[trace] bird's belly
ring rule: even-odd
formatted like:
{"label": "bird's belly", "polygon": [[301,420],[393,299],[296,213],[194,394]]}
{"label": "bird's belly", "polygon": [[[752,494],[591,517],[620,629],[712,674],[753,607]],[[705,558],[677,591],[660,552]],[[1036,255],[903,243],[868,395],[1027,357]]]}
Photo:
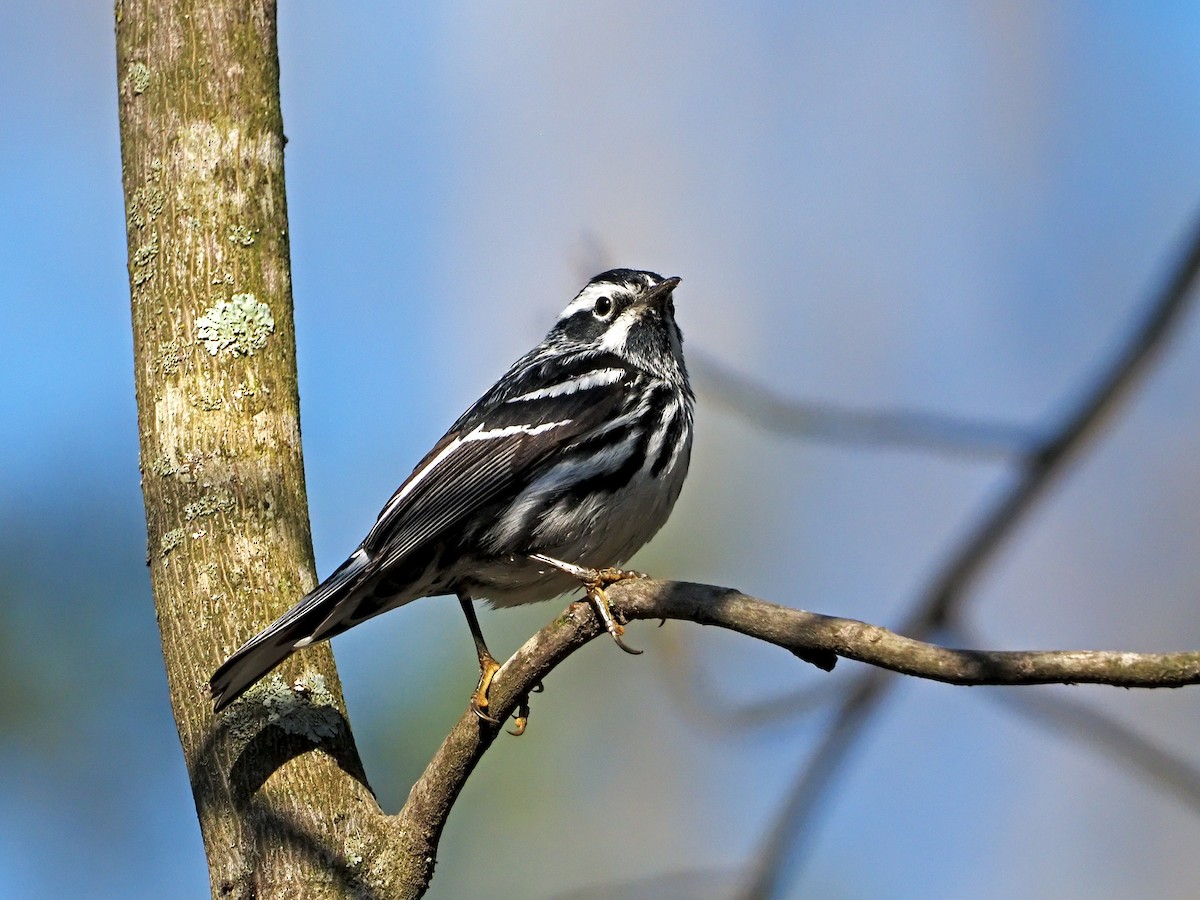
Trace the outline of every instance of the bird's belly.
{"label": "bird's belly", "polygon": [[593,496],[582,500],[563,498],[545,507],[534,517],[531,546],[502,553],[490,559],[477,561],[471,568],[471,595],[489,600],[493,606],[512,606],[549,599],[579,587],[577,580],[543,564],[529,560],[527,554],[535,553],[589,568],[621,566],[658,532],[667,519],[678,495],[683,478],[672,479],[668,486],[648,478],[613,494]]}

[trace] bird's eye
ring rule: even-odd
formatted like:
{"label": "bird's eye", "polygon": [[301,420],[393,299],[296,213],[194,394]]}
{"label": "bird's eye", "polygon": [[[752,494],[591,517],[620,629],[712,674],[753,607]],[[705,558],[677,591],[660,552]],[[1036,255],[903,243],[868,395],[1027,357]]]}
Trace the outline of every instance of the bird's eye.
{"label": "bird's eye", "polygon": [[606,296],[602,296],[596,300],[594,308],[594,314],[599,318],[605,318],[611,313],[613,305],[610,297]]}

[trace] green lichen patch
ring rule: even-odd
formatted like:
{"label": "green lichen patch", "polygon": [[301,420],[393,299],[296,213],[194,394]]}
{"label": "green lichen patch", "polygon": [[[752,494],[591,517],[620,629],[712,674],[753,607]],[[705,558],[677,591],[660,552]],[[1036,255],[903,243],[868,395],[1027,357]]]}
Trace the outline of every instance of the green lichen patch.
{"label": "green lichen patch", "polygon": [[224,399],[217,393],[206,391],[199,394],[191,395],[190,399],[195,406],[201,410],[210,412],[220,410],[224,408]]}
{"label": "green lichen patch", "polygon": [[163,375],[174,375],[178,370],[180,365],[182,348],[179,342],[173,340],[162,343],[159,352],[159,366]]}
{"label": "green lichen patch", "polygon": [[176,528],[165,533],[160,537],[159,546],[160,556],[164,558],[184,541],[185,537],[185,531],[181,528]]}
{"label": "green lichen patch", "polygon": [[156,219],[161,214],[165,201],[165,196],[162,190],[155,185],[151,184],[136,189],[129,198],[127,218],[130,225],[140,229]]}
{"label": "green lichen patch", "polygon": [[176,464],[172,459],[165,454],[160,454],[158,457],[151,461],[148,467],[148,471],[152,474],[161,477],[167,477],[177,475],[189,475],[190,469],[187,463]]}
{"label": "green lichen patch", "polygon": [[273,725],[291,734],[301,735],[316,743],[335,736],[341,728],[343,721],[320,673],[307,672],[290,685],[276,672],[269,675],[253,686],[223,714],[223,722],[236,746],[248,743],[265,725]]}
{"label": "green lichen patch", "polygon": [[230,563],[227,568],[225,573],[228,580],[234,587],[241,587],[246,583],[248,573],[244,566],[237,563]]}
{"label": "green lichen patch", "polygon": [[145,92],[149,87],[151,79],[151,74],[149,69],[143,62],[135,62],[130,65],[128,72],[128,77],[134,93],[139,95]]}
{"label": "green lichen patch", "polygon": [[186,505],[184,511],[185,520],[190,521],[230,510],[236,505],[236,501],[232,494],[222,489],[217,489]]}
{"label": "green lichen patch", "polygon": [[269,307],[260,301],[251,293],[236,294],[228,301],[219,301],[196,321],[197,339],[213,357],[223,351],[235,356],[249,356],[266,345],[269,336],[274,330],[274,321]]}
{"label": "green lichen patch", "polygon": [[247,247],[253,245],[255,241],[253,232],[249,227],[242,225],[235,225],[230,227],[228,237],[229,241],[236,244]]}
{"label": "green lichen patch", "polygon": [[330,707],[334,706],[334,698],[326,686],[324,676],[307,669],[295,682],[294,689],[297,693],[307,695],[311,702],[316,705]]}
{"label": "green lichen patch", "polygon": [[235,400],[239,400],[253,398],[258,393],[258,389],[245,381],[241,381],[233,390],[232,395]]}
{"label": "green lichen patch", "polygon": [[141,202],[151,221],[155,219],[161,214],[165,201],[165,196],[163,191],[155,185],[148,185],[140,189],[142,193]]}
{"label": "green lichen patch", "polygon": [[156,236],[148,242],[137,249],[132,257],[132,264],[134,268],[133,281],[135,285],[140,285],[154,277],[156,270],[153,264],[159,252],[158,238]]}
{"label": "green lichen patch", "polygon": [[356,833],[350,835],[344,840],[343,847],[344,858],[351,868],[356,868],[362,864],[366,851],[365,843],[360,835]]}
{"label": "green lichen patch", "polygon": [[288,733],[302,735],[316,743],[336,735],[341,726],[341,718],[333,704],[333,699],[325,686],[323,676],[316,673],[306,673],[289,688],[285,683],[282,690],[276,689],[268,691],[261,703],[267,712],[267,721]]}

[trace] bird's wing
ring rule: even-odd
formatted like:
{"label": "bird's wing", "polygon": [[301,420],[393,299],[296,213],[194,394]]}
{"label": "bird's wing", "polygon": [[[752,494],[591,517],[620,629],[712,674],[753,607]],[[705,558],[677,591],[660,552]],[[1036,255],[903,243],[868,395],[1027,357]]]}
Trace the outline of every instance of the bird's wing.
{"label": "bird's wing", "polygon": [[507,390],[502,394],[490,392],[452,428],[424,458],[385,506],[362,546],[371,559],[373,571],[388,567],[415,547],[485,507],[506,493],[515,495],[558,450],[617,417],[624,402],[627,383],[635,375],[624,367],[595,365],[578,372],[564,371],[549,383],[540,378],[531,390]]}

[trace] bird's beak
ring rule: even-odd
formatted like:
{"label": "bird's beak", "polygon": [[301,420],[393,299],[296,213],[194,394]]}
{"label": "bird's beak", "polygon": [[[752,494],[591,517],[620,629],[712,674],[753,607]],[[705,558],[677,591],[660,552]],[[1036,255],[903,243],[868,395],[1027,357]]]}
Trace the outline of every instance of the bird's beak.
{"label": "bird's beak", "polygon": [[674,289],[682,280],[678,277],[672,277],[666,279],[651,289],[642,299],[643,305],[661,305]]}

